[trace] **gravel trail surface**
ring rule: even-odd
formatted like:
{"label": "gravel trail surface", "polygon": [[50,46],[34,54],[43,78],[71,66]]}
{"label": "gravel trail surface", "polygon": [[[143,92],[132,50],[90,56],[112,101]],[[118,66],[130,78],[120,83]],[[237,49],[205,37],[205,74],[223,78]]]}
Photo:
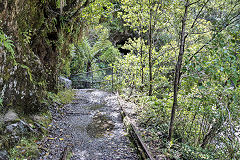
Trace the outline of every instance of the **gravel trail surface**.
{"label": "gravel trail surface", "polygon": [[65,157],[64,153],[68,153],[68,157],[72,160],[137,160],[138,157],[131,145],[130,141],[127,136],[127,132],[125,130],[120,112],[120,107],[118,103],[117,96],[103,91],[92,89],[84,89],[80,90],[76,90],[75,100],[70,104],[65,105],[61,110],[62,114],[59,114],[59,112],[53,113],[53,121],[50,128],[50,136],[46,138],[42,145],[42,149],[43,151],[41,159],[52,159],[57,160]]}

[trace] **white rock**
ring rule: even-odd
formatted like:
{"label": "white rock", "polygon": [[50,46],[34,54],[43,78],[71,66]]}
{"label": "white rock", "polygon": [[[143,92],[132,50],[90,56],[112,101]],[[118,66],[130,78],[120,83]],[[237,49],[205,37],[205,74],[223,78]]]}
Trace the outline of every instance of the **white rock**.
{"label": "white rock", "polygon": [[13,110],[9,110],[5,115],[4,117],[4,121],[6,122],[10,121],[14,121],[20,118],[18,116],[17,114],[17,112],[16,114]]}

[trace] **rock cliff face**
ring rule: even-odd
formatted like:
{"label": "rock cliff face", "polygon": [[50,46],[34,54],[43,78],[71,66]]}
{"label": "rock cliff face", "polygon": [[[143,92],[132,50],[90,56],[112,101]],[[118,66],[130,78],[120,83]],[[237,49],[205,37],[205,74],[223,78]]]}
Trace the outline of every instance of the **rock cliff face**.
{"label": "rock cliff face", "polygon": [[28,112],[40,109],[42,105],[42,101],[46,94],[46,91],[56,91],[56,83],[58,75],[58,71],[57,68],[62,65],[59,63],[61,58],[67,57],[68,52],[63,52],[66,54],[62,54],[63,50],[67,50],[68,45],[67,40],[63,40],[65,35],[62,35],[62,26],[60,21],[60,15],[56,9],[56,2],[52,0],[48,1],[38,0],[0,0],[0,33],[12,41],[14,53],[14,57],[7,48],[4,43],[1,43],[0,48],[0,96],[2,96],[4,108],[7,109],[12,107],[21,109],[26,112]]}

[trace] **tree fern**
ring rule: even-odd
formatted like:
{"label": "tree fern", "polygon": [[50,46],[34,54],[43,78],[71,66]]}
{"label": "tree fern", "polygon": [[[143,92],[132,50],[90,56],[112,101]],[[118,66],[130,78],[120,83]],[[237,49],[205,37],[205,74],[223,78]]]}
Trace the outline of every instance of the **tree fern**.
{"label": "tree fern", "polygon": [[[79,72],[89,70],[95,60],[100,60],[106,63],[110,63],[116,59],[120,54],[118,50],[112,44],[108,39],[109,33],[108,35],[108,30],[104,28],[97,28],[95,35],[94,34],[91,40],[91,38],[83,37],[83,40],[76,45],[75,46],[75,51],[73,61],[71,66],[73,72]],[[87,65],[90,65],[87,70]]]}

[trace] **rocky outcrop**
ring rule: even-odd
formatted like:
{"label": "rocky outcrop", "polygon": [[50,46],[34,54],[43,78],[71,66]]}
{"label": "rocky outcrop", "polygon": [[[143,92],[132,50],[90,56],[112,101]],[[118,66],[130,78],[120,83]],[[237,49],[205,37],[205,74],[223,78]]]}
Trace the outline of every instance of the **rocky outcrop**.
{"label": "rocky outcrop", "polygon": [[58,76],[70,59],[69,44],[80,37],[82,30],[79,19],[80,13],[82,9],[88,6],[90,2],[89,0],[83,2],[70,0],[65,3],[61,11],[57,4],[58,1],[52,0],[48,1],[38,0],[0,0],[0,33],[5,40],[10,40],[6,43],[0,44],[0,95],[3,99],[4,110],[7,110],[12,107],[24,110],[25,113],[34,112],[40,109],[44,106],[42,102],[46,96],[47,91],[52,92],[57,92],[57,86]]}
{"label": "rocky outcrop", "polygon": [[13,1],[2,0],[0,3],[1,8],[0,11],[0,16],[1,20],[0,25],[1,35],[5,37],[4,42],[1,46],[0,51],[0,89],[1,95],[0,95],[3,99],[3,109],[7,110],[12,107],[24,110],[24,112],[27,112],[39,109],[41,105],[42,98],[45,94],[46,83],[45,79],[47,78],[45,65],[41,61],[38,55],[39,53],[34,52],[33,47],[32,49],[33,38],[36,33],[33,33],[34,30],[38,30],[43,24],[43,21],[39,21],[39,19],[43,18],[43,11],[37,9],[37,2],[33,2],[20,0],[11,0]]}
{"label": "rocky outcrop", "polygon": [[5,127],[5,132],[4,130],[5,134],[7,134],[13,136],[19,136],[26,135],[30,133],[35,133],[36,131],[28,124],[21,120],[18,121],[18,122],[10,124]]}
{"label": "rocky outcrop", "polygon": [[9,110],[3,117],[2,121],[0,123],[2,124],[2,128],[1,129],[4,135],[5,134],[16,136],[24,135],[28,133],[29,132],[35,132],[31,126],[25,122],[21,120],[16,112],[12,110]]}

